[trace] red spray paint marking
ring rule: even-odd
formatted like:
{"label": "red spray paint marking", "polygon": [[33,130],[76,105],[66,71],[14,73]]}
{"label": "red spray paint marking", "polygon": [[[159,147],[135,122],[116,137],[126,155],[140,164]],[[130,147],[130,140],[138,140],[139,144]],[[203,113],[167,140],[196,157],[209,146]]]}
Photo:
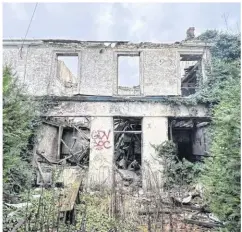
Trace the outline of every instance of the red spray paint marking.
{"label": "red spray paint marking", "polygon": [[106,131],[102,130],[98,130],[96,131],[94,130],[91,135],[94,142],[94,146],[96,150],[109,149],[111,148],[109,138],[111,131],[109,130],[107,134]]}

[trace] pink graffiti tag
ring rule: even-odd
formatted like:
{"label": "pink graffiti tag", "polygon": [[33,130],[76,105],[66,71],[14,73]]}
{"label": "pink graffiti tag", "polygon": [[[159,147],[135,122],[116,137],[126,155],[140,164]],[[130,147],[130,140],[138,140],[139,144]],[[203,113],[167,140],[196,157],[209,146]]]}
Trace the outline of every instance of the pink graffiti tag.
{"label": "pink graffiti tag", "polygon": [[97,150],[101,150],[105,148],[105,149],[109,149],[111,148],[109,138],[109,136],[111,132],[110,129],[107,134],[106,132],[102,130],[99,130],[95,131],[95,129],[92,133],[92,138],[94,142],[94,146],[96,149]]}

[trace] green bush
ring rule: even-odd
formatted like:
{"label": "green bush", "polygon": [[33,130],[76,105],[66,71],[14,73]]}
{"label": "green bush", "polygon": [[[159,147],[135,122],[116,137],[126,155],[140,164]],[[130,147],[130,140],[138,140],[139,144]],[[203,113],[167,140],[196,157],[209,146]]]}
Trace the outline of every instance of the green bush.
{"label": "green bush", "polygon": [[213,31],[209,31],[200,36],[200,39],[207,41],[214,42],[215,46],[212,48],[213,62],[213,68],[205,87],[202,91],[201,97],[209,102],[215,102],[213,109],[212,128],[210,137],[212,138],[211,147],[211,157],[205,160],[204,170],[201,175],[200,179],[205,189],[205,198],[213,213],[219,217],[226,225],[226,231],[240,231],[240,226],[241,222],[240,215],[240,178],[241,174],[240,169],[240,84],[240,35],[236,35],[224,33],[220,33]]}
{"label": "green bush", "polygon": [[156,147],[159,157],[161,158],[161,162],[163,166],[164,186],[165,188],[169,189],[178,186],[187,186],[193,184],[199,176],[202,169],[202,163],[195,163],[195,164],[190,162],[184,158],[182,161],[178,158],[176,146],[172,141],[164,141],[160,146]]}

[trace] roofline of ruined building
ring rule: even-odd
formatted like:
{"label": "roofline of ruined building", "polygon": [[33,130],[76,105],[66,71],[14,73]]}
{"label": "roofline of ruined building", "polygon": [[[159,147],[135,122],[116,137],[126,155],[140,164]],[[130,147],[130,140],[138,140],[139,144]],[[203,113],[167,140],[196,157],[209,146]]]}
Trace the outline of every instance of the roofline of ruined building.
{"label": "roofline of ruined building", "polygon": [[83,41],[79,40],[63,39],[27,39],[23,41],[22,39],[3,39],[3,46],[14,45],[18,46],[19,45],[30,45],[61,44],[77,44],[86,47],[94,47],[92,46],[99,47],[108,47],[115,48],[124,46],[126,47],[147,48],[171,47],[187,47],[185,46],[194,47],[210,47],[214,45],[211,43],[206,43],[199,40],[194,39],[192,40],[184,40],[180,42],[168,43],[163,43],[145,42],[135,43],[128,41]]}

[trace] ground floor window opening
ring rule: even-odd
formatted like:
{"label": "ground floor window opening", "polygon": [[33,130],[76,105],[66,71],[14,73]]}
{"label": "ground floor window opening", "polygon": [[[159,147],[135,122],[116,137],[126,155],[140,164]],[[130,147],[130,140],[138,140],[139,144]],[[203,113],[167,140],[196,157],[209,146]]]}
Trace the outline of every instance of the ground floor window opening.
{"label": "ground floor window opening", "polygon": [[141,171],[142,167],[142,151],[141,147],[142,141],[142,119],[140,118],[118,117],[114,117],[114,143],[115,147],[114,154],[114,160],[116,169],[124,185],[127,186],[134,185],[142,187],[141,175],[142,175]]}
{"label": "ground floor window opening", "polygon": [[66,168],[71,167],[78,167],[84,170],[88,170],[89,164],[90,142],[90,119],[87,117],[50,117],[46,118],[43,118],[39,133],[38,134],[38,142],[35,148],[36,151],[34,157],[35,162],[38,166],[39,171],[37,173],[37,185],[41,185],[43,181],[43,177],[41,175],[48,179],[47,183],[51,184],[51,170],[56,167],[62,167]]}
{"label": "ground floor window opening", "polygon": [[169,118],[169,139],[173,141],[177,147],[178,157],[181,161],[184,158],[191,162],[202,161],[204,157],[208,156],[209,152],[209,147],[208,130],[209,120],[204,118]]}

